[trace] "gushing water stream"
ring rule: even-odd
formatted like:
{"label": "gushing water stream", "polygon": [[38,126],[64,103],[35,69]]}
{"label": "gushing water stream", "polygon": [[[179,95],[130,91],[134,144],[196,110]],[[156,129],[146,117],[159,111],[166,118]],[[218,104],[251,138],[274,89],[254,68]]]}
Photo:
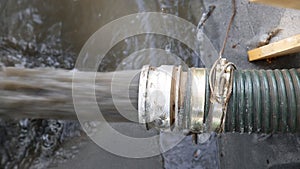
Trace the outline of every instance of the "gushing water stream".
{"label": "gushing water stream", "polygon": [[[154,11],[172,14],[183,18],[196,25],[200,19],[203,11],[202,2],[189,0],[180,1],[176,0],[161,0],[157,1],[135,0],[100,1],[94,0],[83,1],[77,0],[56,1],[23,0],[3,0],[0,6],[0,21],[1,25],[0,30],[0,60],[4,65],[24,68],[50,67],[73,70],[76,58],[83,44],[93,32],[102,26],[115,19],[132,13]],[[47,91],[34,92],[40,97],[22,98],[23,100],[30,99],[29,104],[21,106],[17,104],[22,94],[32,92],[22,84],[18,91],[15,81],[13,85],[6,85],[14,89],[1,95],[2,99],[6,97],[14,98],[12,104],[16,109],[8,115],[8,119],[0,119],[0,168],[46,168],[50,165],[63,162],[74,157],[80,150],[77,144],[67,144],[69,140],[79,139],[85,136],[78,122],[65,120],[48,120],[40,118],[50,113],[54,115],[53,119],[61,119],[62,113],[58,107],[47,105],[42,109],[33,104],[33,100],[57,98],[59,96],[62,100],[71,93],[57,93],[49,87]],[[147,34],[127,38],[119,43],[110,50],[99,67],[99,71],[108,71],[140,69],[142,65],[151,63],[154,67],[163,64],[179,64],[184,63],[188,66],[204,66],[200,59],[199,51],[193,51],[177,40],[160,35]],[[99,78],[101,82],[98,87],[99,100],[105,113],[115,112],[108,97],[103,97],[104,93],[109,90],[108,86],[109,80],[103,83],[109,74],[104,74]],[[61,78],[59,82],[47,81],[47,77],[56,77],[50,70],[48,76],[41,77],[40,81],[35,83],[27,79],[28,84],[33,85],[35,89],[42,84],[51,86],[52,82],[64,88],[68,87]],[[180,154],[176,153],[164,155],[166,168],[174,166],[170,160],[189,156],[192,152],[184,152]],[[26,106],[34,106],[41,114],[33,118],[23,118],[20,114],[33,115],[25,110]],[[178,57],[165,57],[159,53],[147,52],[146,48],[158,48],[169,53],[175,53]],[[216,147],[209,146],[213,141],[202,146],[201,151],[216,152]],[[207,164],[211,163],[185,163],[186,167]],[[191,142],[185,141],[178,147],[190,146]],[[145,19],[144,24],[146,29],[151,26]],[[91,130],[98,124],[90,122]],[[0,112],[5,114],[7,109],[1,107]],[[4,81],[8,79],[1,79],[1,85],[5,87]],[[208,161],[216,157],[212,156],[207,157]],[[206,49],[208,43],[204,43]],[[70,103],[63,106],[71,106]]]}

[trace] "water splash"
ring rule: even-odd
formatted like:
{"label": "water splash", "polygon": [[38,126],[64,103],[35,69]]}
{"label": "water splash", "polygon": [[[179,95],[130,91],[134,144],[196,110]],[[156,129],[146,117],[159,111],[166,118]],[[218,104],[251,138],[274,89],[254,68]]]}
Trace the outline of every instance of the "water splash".
{"label": "water splash", "polygon": [[[116,13],[101,7],[110,7],[111,2],[107,1],[92,1],[88,3],[75,0],[44,2],[37,0],[14,0],[6,1],[0,5],[0,17],[5,19],[0,20],[1,25],[6,25],[0,28],[0,62],[7,66],[13,66],[33,68],[34,67],[50,67],[72,69],[78,52],[82,45],[89,36],[101,26],[113,19],[120,17],[116,12],[126,15],[126,10],[122,11],[114,10]],[[82,130],[79,123],[71,121],[48,120],[34,119],[12,120],[0,120],[0,168],[45,168],[51,164],[56,163],[60,163],[74,157],[79,150],[77,146],[68,147],[63,144],[74,137],[81,137]],[[183,44],[176,40],[159,35],[148,34],[128,38],[118,44],[107,54],[107,58],[99,68],[102,71],[112,71],[129,56],[134,52],[148,48],[158,48],[177,55],[189,66],[205,67],[199,59],[199,51],[192,51]],[[196,25],[201,17],[202,9],[202,2],[191,1],[165,0],[152,2],[148,1],[136,0],[135,3],[137,9],[130,9],[136,7],[128,7],[131,12],[135,12],[156,11],[176,15],[186,19]],[[197,161],[203,161],[202,153],[210,150],[202,149],[200,144],[197,148],[190,145],[192,143],[188,137],[181,143],[178,148],[164,155],[166,168],[179,167],[183,165],[177,161],[184,160],[186,156],[190,159],[186,162]],[[126,60],[125,65],[126,69],[140,68],[145,63],[137,57]],[[146,18],[143,22],[146,29],[150,29],[153,25],[149,25]],[[212,141],[203,143],[204,147],[208,147],[211,142],[213,148],[215,143],[212,138]],[[187,149],[178,154],[171,154],[191,146],[192,150]],[[191,165],[195,166],[200,164],[193,162],[191,164],[185,163],[187,166]],[[149,62],[154,63],[153,58],[149,56]],[[163,58],[161,63],[170,62]],[[194,148],[196,151],[197,159],[194,158]],[[176,159],[176,166],[174,163],[169,159]],[[211,151],[215,153],[216,149],[210,148]],[[69,6],[68,11],[64,6]],[[124,3],[123,0],[119,3]],[[133,62],[133,64],[127,64]]]}

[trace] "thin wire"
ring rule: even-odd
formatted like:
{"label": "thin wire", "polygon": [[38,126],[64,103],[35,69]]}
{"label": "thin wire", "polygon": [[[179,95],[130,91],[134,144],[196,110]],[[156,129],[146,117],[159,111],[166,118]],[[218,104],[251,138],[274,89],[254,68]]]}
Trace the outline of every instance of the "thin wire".
{"label": "thin wire", "polygon": [[[209,82],[211,93],[210,101],[212,105],[216,102],[222,106],[222,115],[220,120],[221,120],[219,125],[216,129],[216,132],[222,132],[224,129],[224,119],[227,111],[227,107],[231,93],[232,93],[233,75],[233,70],[237,69],[236,68],[234,64],[230,62],[227,63],[221,67],[220,73],[218,77],[216,77],[217,70],[217,65],[221,64],[222,56],[224,52],[228,38],[229,32],[235,16],[236,14],[236,4],[235,0],[232,0],[232,4],[233,12],[228,25],[225,37],[222,48],[221,49],[219,55],[219,57],[215,62],[210,71],[209,76]],[[220,91],[216,91],[215,85],[221,86],[225,89],[226,88],[228,88],[225,98],[224,97],[224,90],[220,95]],[[228,82],[224,76],[225,73],[228,73],[227,70],[230,66],[230,78]]]}
{"label": "thin wire", "polygon": [[219,58],[222,58],[222,56],[224,52],[226,45],[230,29],[233,22],[234,18],[236,14],[236,4],[235,0],[232,0],[232,6],[233,12],[229,23],[227,29],[224,41],[223,40],[223,45],[219,54]]}

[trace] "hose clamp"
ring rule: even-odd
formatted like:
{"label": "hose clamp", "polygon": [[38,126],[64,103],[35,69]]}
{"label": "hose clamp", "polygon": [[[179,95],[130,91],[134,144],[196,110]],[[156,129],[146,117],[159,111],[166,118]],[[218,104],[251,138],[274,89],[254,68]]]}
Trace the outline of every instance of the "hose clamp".
{"label": "hose clamp", "polygon": [[214,64],[210,72],[209,77],[209,83],[211,92],[210,101],[211,102],[208,117],[205,123],[209,125],[207,125],[207,130],[211,131],[222,132],[224,131],[224,118],[226,117],[227,107],[232,92],[233,80],[233,73],[236,68],[234,64],[232,62],[228,62],[225,58],[219,58]]}

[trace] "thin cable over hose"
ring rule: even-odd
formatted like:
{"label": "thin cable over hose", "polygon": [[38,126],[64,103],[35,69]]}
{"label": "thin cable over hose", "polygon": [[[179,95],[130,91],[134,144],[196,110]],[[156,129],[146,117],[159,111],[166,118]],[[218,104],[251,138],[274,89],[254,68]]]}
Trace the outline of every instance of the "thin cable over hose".
{"label": "thin cable over hose", "polygon": [[232,8],[233,12],[232,10],[232,15],[230,19],[230,21],[228,25],[224,41],[223,40],[223,45],[221,49],[219,54],[219,58],[222,58],[226,45],[229,34],[230,29],[233,22],[234,18],[236,14],[236,4],[235,0],[232,0]]}
{"label": "thin cable over hose", "polygon": [[211,130],[212,126],[218,123],[213,121],[215,120],[211,117],[213,116],[222,116],[218,118],[220,119],[219,126],[216,127],[215,131],[218,132],[222,132],[224,129],[224,119],[226,115],[228,102],[229,101],[232,90],[233,82],[233,72],[236,68],[234,64],[232,62],[228,62],[226,59],[222,58],[226,45],[230,29],[236,14],[236,4],[235,0],[232,0],[232,4],[233,12],[228,25],[225,37],[222,48],[221,49],[219,55],[219,59],[217,59],[212,68],[209,75],[209,82],[211,93],[211,95],[210,100],[211,104],[208,116],[208,120],[209,121],[205,122],[209,124],[208,130]]}

